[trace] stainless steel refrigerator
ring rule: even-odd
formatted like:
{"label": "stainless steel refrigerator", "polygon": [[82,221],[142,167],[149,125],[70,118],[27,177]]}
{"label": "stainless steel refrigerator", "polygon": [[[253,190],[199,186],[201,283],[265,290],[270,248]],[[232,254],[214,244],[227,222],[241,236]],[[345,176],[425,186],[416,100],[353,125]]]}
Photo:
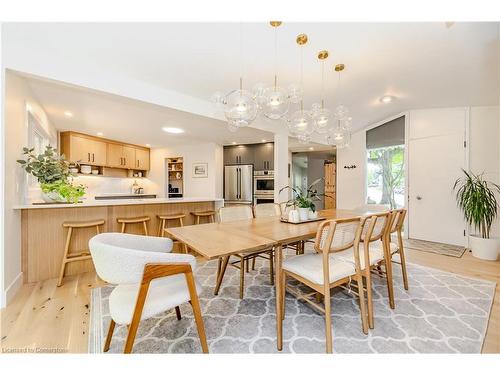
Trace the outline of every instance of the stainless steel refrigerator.
{"label": "stainless steel refrigerator", "polygon": [[224,199],[226,203],[236,203],[253,204],[253,164],[243,164],[241,165],[226,165],[224,168]]}

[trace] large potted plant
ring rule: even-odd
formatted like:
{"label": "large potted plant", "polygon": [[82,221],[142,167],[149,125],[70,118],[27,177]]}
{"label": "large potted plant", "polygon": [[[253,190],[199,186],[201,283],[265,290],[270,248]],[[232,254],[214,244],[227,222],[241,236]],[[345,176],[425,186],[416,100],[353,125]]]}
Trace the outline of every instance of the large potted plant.
{"label": "large potted plant", "polygon": [[469,235],[469,247],[471,248],[473,256],[481,259],[490,260],[497,260],[500,249],[500,239],[490,237],[490,232],[493,222],[497,216],[499,205],[495,194],[500,193],[500,185],[484,180],[483,174],[476,175],[470,172],[464,171],[465,176],[457,180],[454,185],[454,189],[456,192],[457,203],[464,215],[466,222],[475,229],[476,233]]}
{"label": "large potted plant", "polygon": [[26,158],[17,161],[26,172],[36,177],[40,185],[42,192],[42,199],[46,202],[60,202],[77,203],[79,199],[85,194],[85,186],[78,184],[73,184],[72,179],[72,175],[69,169],[70,162],[66,161],[64,155],[59,155],[56,149],[48,145],[41,155],[35,155],[33,148],[23,148],[23,154]]}
{"label": "large potted plant", "polygon": [[292,206],[297,207],[299,214],[300,220],[303,221],[313,217],[317,217],[315,201],[321,201],[321,197],[329,196],[322,193],[318,193],[317,189],[313,188],[320,182],[323,181],[323,178],[319,178],[312,183],[305,189],[298,187],[294,187],[286,186],[279,190],[280,194],[284,189],[291,190],[294,194],[293,198],[286,202],[286,206],[288,207]]}

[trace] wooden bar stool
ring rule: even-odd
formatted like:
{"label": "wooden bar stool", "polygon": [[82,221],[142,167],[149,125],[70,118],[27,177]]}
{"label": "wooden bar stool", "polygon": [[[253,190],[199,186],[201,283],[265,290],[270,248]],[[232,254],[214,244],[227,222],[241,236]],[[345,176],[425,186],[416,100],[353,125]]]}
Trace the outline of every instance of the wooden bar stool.
{"label": "wooden bar stool", "polygon": [[142,216],[144,217],[123,218],[117,218],[117,222],[122,225],[121,226],[121,233],[125,233],[127,224],[138,224],[142,223],[144,231],[144,233],[146,236],[148,235],[147,222],[150,221],[150,217],[146,216]]}
{"label": "wooden bar stool", "polygon": [[[164,215],[157,215],[157,217],[159,221],[158,232],[158,236],[160,237],[164,237],[165,233],[166,228],[167,229],[169,221],[178,220],[180,228],[181,227],[183,227],[183,220],[186,216],[185,214],[179,213],[180,214]],[[188,253],[186,244],[174,239],[172,239],[175,245],[175,243],[177,243],[181,244],[184,253]]]}
{"label": "wooden bar stool", "polygon": [[76,261],[81,261],[91,259],[90,250],[85,250],[75,253],[70,253],[69,251],[72,234],[74,229],[79,229],[95,227],[96,231],[96,235],[100,233],[99,226],[104,224],[106,220],[102,220],[87,221],[67,222],[63,222],[62,226],[68,229],[64,253],[57,286],[61,286],[65,271],[65,268],[68,263]]}
{"label": "wooden bar stool", "polygon": [[200,224],[200,221],[201,217],[206,217],[208,218],[208,222],[215,222],[215,216],[216,212],[214,211],[201,211],[199,212],[191,212],[191,214],[195,216],[196,224]]}

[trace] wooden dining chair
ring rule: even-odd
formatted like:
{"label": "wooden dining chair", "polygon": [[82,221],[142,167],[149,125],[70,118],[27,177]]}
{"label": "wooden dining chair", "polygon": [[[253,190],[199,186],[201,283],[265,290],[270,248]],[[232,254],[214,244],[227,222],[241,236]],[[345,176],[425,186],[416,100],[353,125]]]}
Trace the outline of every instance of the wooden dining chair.
{"label": "wooden dining chair", "polygon": [[[277,312],[280,316],[277,323],[282,325],[285,314],[285,290],[299,299],[308,303],[316,309],[324,313],[325,317],[326,352],[331,353],[333,348],[332,337],[331,310],[330,289],[339,286],[346,286],[350,290],[353,280],[359,286],[358,291],[351,291],[359,298],[360,315],[362,330],[366,335],[368,331],[367,319],[359,245],[364,219],[358,218],[346,219],[328,220],[321,223],[316,234],[315,245],[316,253],[305,254],[294,256],[283,261],[282,271],[279,276],[282,291],[281,300],[281,311]],[[311,293],[304,293],[301,289],[287,285],[286,280],[289,276],[312,289]],[[313,298],[318,292],[323,298],[323,306]],[[349,251],[352,258],[348,260],[339,255]],[[282,341],[282,336],[277,338]]]}
{"label": "wooden dining chair", "polygon": [[[391,222],[389,228],[390,228],[387,232],[387,241],[390,258],[392,263],[400,264],[402,272],[403,283],[405,290],[409,290],[407,271],[404,249],[404,245],[402,233],[405,218],[407,211],[406,209],[391,210]],[[378,267],[373,271],[381,277],[387,277],[386,272],[382,268],[382,264],[378,264]],[[393,256],[397,254],[399,255],[399,261],[395,260]]]}
{"label": "wooden dining chair", "polygon": [[[219,264],[217,272],[217,280],[214,294],[217,295],[221,286],[224,275],[228,264],[240,270],[240,299],[242,299],[244,295],[244,273],[249,271],[249,261],[254,259],[257,257],[263,257],[270,261],[270,283],[274,285],[273,249],[268,249],[250,253],[233,254],[240,259],[230,262],[230,256],[219,258]],[[239,220],[254,219],[252,207],[248,205],[239,205],[237,206],[223,207],[218,210],[218,218],[220,223],[235,222]]]}
{"label": "wooden dining chair", "polygon": [[141,321],[168,310],[175,308],[177,319],[181,319],[179,305],[187,302],[191,304],[203,352],[207,354],[208,348],[198,296],[198,292],[201,288],[196,282],[193,273],[196,267],[196,257],[186,254],[171,254],[173,243],[171,239],[158,237],[116,233],[103,233],[90,238],[89,245],[97,273],[101,279],[115,286],[109,297],[109,309],[111,320],[107,336],[103,350],[108,352],[116,323],[125,325],[129,328],[123,353],[131,353],[138,327]]}

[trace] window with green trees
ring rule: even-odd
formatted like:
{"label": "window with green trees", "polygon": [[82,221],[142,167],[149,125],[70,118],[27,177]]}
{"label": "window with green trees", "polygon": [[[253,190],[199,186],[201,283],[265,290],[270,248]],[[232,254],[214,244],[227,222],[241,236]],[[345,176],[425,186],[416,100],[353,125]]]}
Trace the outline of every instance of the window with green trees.
{"label": "window with green trees", "polygon": [[366,135],[367,163],[367,204],[384,204],[394,208],[399,208],[405,206],[405,180],[404,157],[405,153],[404,130],[404,116],[372,129],[368,130]]}

